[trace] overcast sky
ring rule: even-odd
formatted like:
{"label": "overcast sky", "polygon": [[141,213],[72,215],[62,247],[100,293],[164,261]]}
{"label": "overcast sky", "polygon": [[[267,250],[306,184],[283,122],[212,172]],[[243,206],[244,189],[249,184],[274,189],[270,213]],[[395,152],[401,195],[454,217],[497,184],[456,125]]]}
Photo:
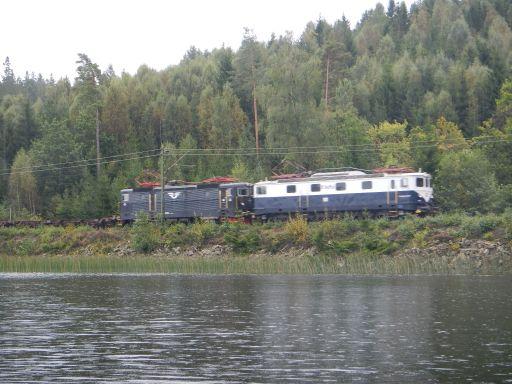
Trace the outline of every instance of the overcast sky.
{"label": "overcast sky", "polygon": [[[314,21],[321,17],[331,23],[345,15],[355,27],[363,12],[374,7],[378,0],[258,0],[254,1],[234,0],[183,0],[179,1],[151,0],[138,1],[130,0],[14,0],[2,2],[2,19],[0,23],[0,56],[1,64],[8,55],[17,76],[24,76],[25,71],[40,73],[46,78],[51,74],[57,79],[64,76],[75,78],[77,53],[85,53],[104,70],[111,63],[118,74],[124,70],[133,74],[142,63],[159,70],[178,63],[192,44],[202,50],[210,50],[223,45],[238,49],[243,36],[244,27],[252,29],[259,40],[267,41],[273,31],[278,36],[288,31],[292,32],[295,38],[299,37],[308,21]],[[409,7],[414,0],[405,0]],[[383,4],[387,7],[388,0],[383,0]]]}

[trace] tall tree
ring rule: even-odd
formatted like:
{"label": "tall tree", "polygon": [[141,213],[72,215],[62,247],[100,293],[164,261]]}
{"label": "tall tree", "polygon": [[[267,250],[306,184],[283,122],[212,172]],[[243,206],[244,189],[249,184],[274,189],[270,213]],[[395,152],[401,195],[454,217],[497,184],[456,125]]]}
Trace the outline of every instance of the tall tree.
{"label": "tall tree", "polygon": [[[267,125],[265,129],[268,146],[276,148],[320,145],[324,139],[323,126],[318,108],[322,98],[321,89],[322,79],[320,61],[315,57],[309,57],[307,53],[292,44],[291,37],[287,37],[280,45],[276,52],[270,59],[269,69],[266,73],[266,79],[271,86],[266,86],[262,93],[263,104],[267,119]],[[307,165],[314,165],[314,154],[301,155],[297,154],[290,154],[289,160],[295,160]]]}
{"label": "tall tree", "polygon": [[491,116],[494,103],[494,101],[488,97],[489,94],[493,94],[492,71],[487,67],[482,65],[478,62],[474,62],[465,72],[465,81],[467,85],[467,97],[469,106],[467,120],[467,132],[468,136],[474,136],[478,127],[482,122]]}
{"label": "tall tree", "polygon": [[22,94],[16,95],[5,95],[0,105],[1,123],[0,149],[4,163],[9,165],[20,148],[24,148],[28,149],[32,140],[37,136],[37,127],[32,109],[28,99]]}
{"label": "tall tree", "polygon": [[481,135],[475,138],[475,142],[482,148],[486,156],[492,162],[498,182],[503,185],[512,185],[512,143],[510,139],[512,136],[512,80],[507,80],[500,89],[500,96],[496,101],[497,108],[493,118],[485,122],[480,129]]}
{"label": "tall tree", "polygon": [[493,120],[497,128],[502,128],[506,125],[510,125],[509,123],[512,116],[512,80],[508,78],[503,84],[500,90],[499,97],[496,101],[496,109]]}
{"label": "tall tree", "polygon": [[14,73],[12,69],[9,57],[6,57],[3,64],[4,68],[4,72],[2,78],[2,83],[0,89],[0,98],[4,95],[12,94],[16,93],[16,89],[17,83]]}
{"label": "tall tree", "polygon": [[337,21],[332,29],[330,29],[322,46],[322,55],[324,79],[324,102],[327,109],[329,106],[329,100],[334,96],[336,87],[339,81],[348,74],[348,70],[353,63],[353,47],[352,34],[348,20],[344,16],[341,21]]}
{"label": "tall tree", "polygon": [[86,54],[78,53],[79,59],[77,62],[77,76],[75,79],[75,88],[76,94],[71,109],[71,116],[73,125],[80,142],[84,144],[85,149],[88,154],[95,153],[97,158],[96,169],[98,176],[100,167],[99,118],[99,114],[102,100],[99,85],[101,73],[97,64],[93,63]]}
{"label": "tall tree", "polygon": [[189,103],[185,96],[181,95],[176,98],[175,96],[171,96],[168,100],[165,106],[165,112],[164,117],[165,121],[164,126],[164,139],[175,143],[179,143],[189,134],[197,134],[193,129],[193,113]]}
{"label": "tall tree", "polygon": [[410,140],[407,136],[406,129],[406,124],[384,122],[368,130],[368,133],[374,144],[380,159],[380,164],[384,166],[410,166],[412,163],[411,148],[411,144]]}
{"label": "tall tree", "polygon": [[[256,37],[250,30],[246,29],[242,43],[234,62],[235,71],[234,84],[236,90],[241,99],[246,112],[251,112],[254,130],[255,141],[257,150],[259,150],[259,145],[260,139],[258,113],[257,86],[260,78],[260,69],[263,63],[263,54],[261,44],[257,42]],[[248,108],[249,100],[251,100],[251,108]]]}
{"label": "tall tree", "polygon": [[38,165],[38,171],[35,175],[37,179],[38,190],[42,200],[42,212],[49,213],[52,209],[51,199],[56,195],[63,195],[66,189],[71,190],[82,179],[84,162],[81,162],[80,147],[73,134],[68,128],[65,122],[59,122],[53,121],[42,126],[42,137],[34,141],[29,153],[34,165]]}
{"label": "tall tree", "polygon": [[437,174],[436,181],[437,200],[441,207],[448,210],[453,209],[460,209],[468,211],[480,211],[484,212],[492,210],[496,206],[497,198],[498,188],[492,165],[486,158],[481,151],[468,149],[458,152],[451,152],[446,154],[441,160]]}
{"label": "tall tree", "polygon": [[39,204],[39,196],[37,192],[37,188],[36,179],[32,171],[33,162],[29,154],[22,148],[16,155],[10,171],[9,180],[9,198],[11,205],[15,210],[15,212],[22,212],[24,210],[32,214],[35,214]]}

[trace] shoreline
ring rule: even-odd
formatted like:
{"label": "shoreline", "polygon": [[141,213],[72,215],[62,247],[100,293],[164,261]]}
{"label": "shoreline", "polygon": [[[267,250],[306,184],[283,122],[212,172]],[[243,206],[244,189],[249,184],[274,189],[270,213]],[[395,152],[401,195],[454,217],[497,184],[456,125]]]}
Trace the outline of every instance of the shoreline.
{"label": "shoreline", "polygon": [[426,218],[408,218],[404,220],[354,220],[349,218],[308,223],[301,219],[295,219],[282,223],[247,225],[200,222],[190,225],[160,225],[141,221],[132,227],[100,229],[79,227],[0,228],[0,272],[153,273],[215,274],[334,274],[357,275],[413,275],[430,274],[449,275],[458,274],[477,275],[512,274],[512,214],[508,214],[468,216],[460,214],[447,214]]}

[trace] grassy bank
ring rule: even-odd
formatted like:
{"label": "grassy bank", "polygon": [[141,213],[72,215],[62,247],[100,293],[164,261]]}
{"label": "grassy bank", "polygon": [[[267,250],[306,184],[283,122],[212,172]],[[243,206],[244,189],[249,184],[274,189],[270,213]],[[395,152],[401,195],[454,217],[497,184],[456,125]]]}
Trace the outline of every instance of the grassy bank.
{"label": "grassy bank", "polygon": [[403,220],[354,220],[349,217],[337,220],[328,220],[310,223],[297,218],[288,222],[249,225],[200,222],[190,225],[160,225],[142,221],[131,227],[97,230],[87,227],[0,228],[0,272],[123,272],[204,273],[284,273],[289,274],[340,273],[353,274],[512,273],[512,210],[499,215],[482,215],[446,214],[425,218],[410,217]]}

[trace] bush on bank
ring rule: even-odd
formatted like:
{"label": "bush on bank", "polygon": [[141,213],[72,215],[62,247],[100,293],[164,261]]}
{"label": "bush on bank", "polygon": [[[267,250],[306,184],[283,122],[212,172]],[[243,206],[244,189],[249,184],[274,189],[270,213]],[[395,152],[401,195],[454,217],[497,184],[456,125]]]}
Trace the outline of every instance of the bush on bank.
{"label": "bush on bank", "polygon": [[249,254],[257,252],[276,254],[292,248],[305,249],[314,249],[316,254],[337,258],[355,254],[371,256],[391,256],[404,249],[427,247],[435,243],[451,243],[466,239],[479,239],[512,244],[512,208],[500,214],[468,215],[461,213],[441,214],[425,218],[409,217],[399,220],[375,219],[353,219],[349,217],[308,223],[303,218],[295,218],[283,223],[272,223],[247,225],[236,223],[217,224],[205,221],[199,221],[191,225],[154,223],[143,217],[130,227],[121,227],[98,230],[85,226],[73,227],[0,228],[0,255],[15,256],[70,254],[86,254],[106,255],[114,253],[117,248],[128,248],[139,254],[148,254],[178,248],[205,248],[215,245],[221,245],[230,248],[233,254]]}

